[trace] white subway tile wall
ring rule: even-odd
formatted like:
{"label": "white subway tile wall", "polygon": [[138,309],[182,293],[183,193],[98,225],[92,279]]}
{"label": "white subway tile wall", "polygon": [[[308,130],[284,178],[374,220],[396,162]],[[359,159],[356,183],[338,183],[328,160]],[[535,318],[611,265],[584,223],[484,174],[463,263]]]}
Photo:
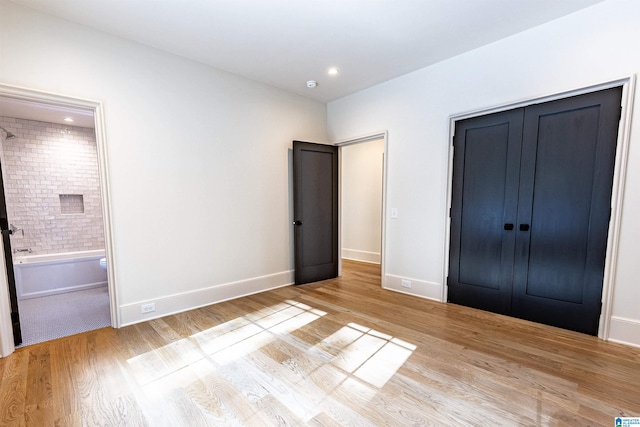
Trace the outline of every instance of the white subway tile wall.
{"label": "white subway tile wall", "polygon": [[[104,249],[104,237],[95,134],[94,129],[13,118],[0,116],[0,125],[16,135],[15,139],[1,141],[0,154],[9,222],[25,231],[16,233],[11,238],[13,249],[32,249],[33,254],[45,254]],[[66,214],[62,212],[61,195],[82,195],[84,213]]]}

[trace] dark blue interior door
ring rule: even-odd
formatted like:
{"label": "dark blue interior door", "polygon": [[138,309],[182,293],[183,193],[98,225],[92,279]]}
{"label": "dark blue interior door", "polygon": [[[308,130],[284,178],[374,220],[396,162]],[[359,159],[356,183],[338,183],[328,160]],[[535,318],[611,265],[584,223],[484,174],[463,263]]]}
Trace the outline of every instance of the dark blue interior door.
{"label": "dark blue interior door", "polygon": [[451,219],[451,240],[448,285],[449,300],[456,303],[508,315],[511,307],[513,263],[515,236],[514,225],[516,220],[523,114],[523,110],[519,109],[465,120],[456,123],[454,143],[454,168]]}
{"label": "dark blue interior door", "polygon": [[621,87],[531,106],[526,109],[523,138],[523,158],[520,182],[513,301],[512,310],[519,317],[595,335],[598,331],[610,213],[610,207],[621,98]]}
{"label": "dark blue interior door", "polygon": [[619,87],[456,122],[452,195],[449,288],[449,301],[595,335],[598,331],[610,213],[610,207],[622,89]]}

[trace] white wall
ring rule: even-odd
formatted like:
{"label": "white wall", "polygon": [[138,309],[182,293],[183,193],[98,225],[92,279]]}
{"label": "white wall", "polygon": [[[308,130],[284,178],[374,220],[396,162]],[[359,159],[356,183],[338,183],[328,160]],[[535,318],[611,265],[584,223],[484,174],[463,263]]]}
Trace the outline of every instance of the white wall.
{"label": "white wall", "polygon": [[140,302],[156,301],[157,311],[146,316],[156,316],[292,282],[293,257],[290,250],[292,235],[289,183],[289,150],[293,139],[326,141],[326,105],[260,84],[163,52],[108,35],[0,0],[0,83],[101,101],[104,105],[109,166],[117,287],[122,323],[128,323],[147,318],[140,314]]}
{"label": "white wall", "polygon": [[382,222],[382,189],[384,138],[345,146],[341,148],[340,158],[341,164],[341,197],[342,257],[365,262],[380,263]]}
{"label": "white wall", "polygon": [[[406,277],[414,279],[411,291],[417,295],[439,299],[442,294],[444,277],[447,188],[448,180],[449,118],[453,115],[550,95],[630,76],[640,71],[640,52],[637,47],[640,36],[640,2],[633,0],[609,0],[587,9],[334,102],[328,105],[329,134],[332,140],[341,140],[383,128],[388,130],[388,161],[387,206],[399,208],[399,219],[387,222],[386,249],[386,286],[400,290],[399,278]],[[640,111],[636,104],[632,127],[617,269],[614,286],[613,315],[611,319],[611,339],[640,346],[640,287],[637,279],[640,275],[640,226],[637,221],[640,216],[640,134],[634,130],[640,125]]]}

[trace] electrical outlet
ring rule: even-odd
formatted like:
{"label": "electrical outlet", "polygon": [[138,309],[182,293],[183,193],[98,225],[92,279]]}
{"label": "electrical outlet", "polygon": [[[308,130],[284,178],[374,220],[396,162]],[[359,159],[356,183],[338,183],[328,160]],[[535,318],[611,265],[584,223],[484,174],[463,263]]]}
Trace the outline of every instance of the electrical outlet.
{"label": "electrical outlet", "polygon": [[401,284],[402,287],[407,288],[411,288],[411,282],[410,280],[402,279]]}
{"label": "electrical outlet", "polygon": [[155,303],[150,303],[146,304],[142,304],[141,307],[141,313],[143,314],[153,312],[156,310]]}

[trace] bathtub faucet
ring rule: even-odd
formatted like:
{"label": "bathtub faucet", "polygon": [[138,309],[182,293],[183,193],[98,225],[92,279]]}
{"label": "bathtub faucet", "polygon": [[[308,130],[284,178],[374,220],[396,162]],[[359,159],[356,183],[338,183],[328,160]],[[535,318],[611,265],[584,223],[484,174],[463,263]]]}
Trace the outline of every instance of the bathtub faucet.
{"label": "bathtub faucet", "polygon": [[24,235],[24,230],[15,226],[16,225],[10,224],[9,225],[9,229],[11,232],[11,234],[14,234],[18,232],[19,230],[21,233],[23,237]]}
{"label": "bathtub faucet", "polygon": [[32,253],[32,249],[30,248],[25,248],[21,249],[14,249],[13,252],[16,253],[25,252]]}

